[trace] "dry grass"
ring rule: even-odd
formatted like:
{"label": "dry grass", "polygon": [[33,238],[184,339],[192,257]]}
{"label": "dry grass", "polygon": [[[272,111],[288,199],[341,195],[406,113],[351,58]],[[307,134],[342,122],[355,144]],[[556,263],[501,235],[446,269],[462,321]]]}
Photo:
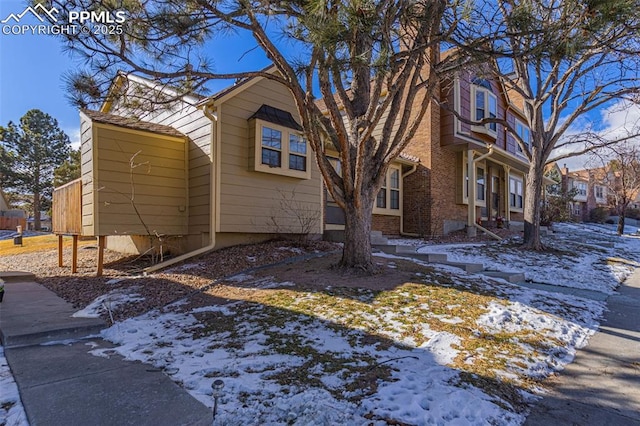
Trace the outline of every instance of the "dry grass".
{"label": "dry grass", "polygon": [[[0,240],[0,253],[4,256],[25,254],[53,250],[57,250],[58,244],[58,236],[53,234],[49,235],[45,235],[29,237],[24,237],[22,246],[15,246],[12,239],[4,240]],[[64,248],[72,247],[72,239],[69,237],[65,237],[63,241]],[[79,246],[84,246],[94,244],[96,243],[92,240],[86,241],[79,241]]]}

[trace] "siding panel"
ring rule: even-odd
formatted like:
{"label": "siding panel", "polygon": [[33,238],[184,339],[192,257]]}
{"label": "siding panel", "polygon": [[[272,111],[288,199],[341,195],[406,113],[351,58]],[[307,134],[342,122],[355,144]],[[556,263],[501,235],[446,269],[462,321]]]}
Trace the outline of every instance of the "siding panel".
{"label": "siding panel", "polygon": [[[320,214],[321,204],[321,194],[320,177],[315,161],[311,160],[311,179],[301,179],[281,176],[274,174],[250,171],[249,162],[253,155],[252,141],[248,138],[254,133],[249,128],[248,120],[263,103],[289,112],[300,123],[293,101],[286,88],[275,82],[267,80],[262,80],[227,101],[222,105],[221,124],[222,133],[221,148],[221,190],[220,232],[300,232],[295,213],[291,211],[291,205],[299,209],[300,214],[316,215],[318,219],[312,232],[321,232]],[[295,192],[297,203],[286,203]],[[277,221],[277,225],[272,223],[272,217]]]}

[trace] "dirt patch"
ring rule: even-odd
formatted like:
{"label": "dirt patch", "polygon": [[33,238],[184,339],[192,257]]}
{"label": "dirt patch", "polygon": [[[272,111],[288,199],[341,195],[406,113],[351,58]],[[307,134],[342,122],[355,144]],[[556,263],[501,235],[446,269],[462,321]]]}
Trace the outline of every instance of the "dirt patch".
{"label": "dirt patch", "polygon": [[[364,275],[334,268],[340,259],[340,254],[336,253],[319,258],[310,259],[292,264],[278,265],[261,270],[252,274],[256,279],[273,277],[278,282],[287,282],[296,283],[295,287],[310,290],[320,290],[330,287],[340,287],[361,288],[373,290],[387,290],[392,289],[404,283],[415,279],[417,273],[431,272],[433,269],[412,262],[399,259],[392,259],[373,257],[379,268],[378,273],[371,275]],[[237,287],[243,287],[241,282]]]}
{"label": "dirt patch", "polygon": [[[112,314],[115,321],[135,316],[165,305],[191,294],[195,304],[203,297],[193,294],[203,287],[211,285],[217,279],[251,268],[258,267],[313,253],[324,253],[339,249],[338,245],[321,241],[298,242],[292,241],[271,241],[266,243],[231,247],[203,255],[172,267],[163,272],[147,276],[140,275],[140,271],[149,264],[147,259],[134,256],[123,257],[121,253],[105,250],[104,276],[95,277],[96,248],[92,246],[84,247],[78,251],[78,274],[71,274],[70,267],[58,267],[58,258],[56,250],[0,257],[0,270],[20,270],[34,273],[38,282],[42,284],[79,309],[84,308],[98,297],[116,291],[136,293],[143,299],[120,306]],[[71,250],[65,250],[64,255],[68,266],[71,258]],[[109,317],[106,313],[104,319]]]}

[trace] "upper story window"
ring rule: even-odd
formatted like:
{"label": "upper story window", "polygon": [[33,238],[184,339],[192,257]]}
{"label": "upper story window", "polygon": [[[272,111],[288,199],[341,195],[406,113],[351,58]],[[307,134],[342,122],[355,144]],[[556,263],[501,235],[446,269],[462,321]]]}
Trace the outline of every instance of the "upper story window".
{"label": "upper story window", "polygon": [[[332,156],[327,155],[327,158],[329,162],[340,177],[342,176],[342,163],[340,159]],[[336,202],[331,194],[327,189],[325,184],[324,189],[325,187],[325,191],[326,199],[329,202]]]}
{"label": "upper story window", "polygon": [[[531,140],[530,131],[529,127],[522,122],[516,119],[516,132],[519,137],[523,140],[527,148],[530,149],[531,144]],[[523,151],[520,145],[517,142],[517,152],[523,155]]]}
{"label": "upper story window", "polygon": [[586,196],[587,194],[587,183],[583,182],[575,182],[573,187],[577,189],[577,194],[581,196]]}
{"label": "upper story window", "polygon": [[595,186],[595,197],[598,198],[604,198],[604,188],[601,186]]}
{"label": "upper story window", "polygon": [[308,154],[308,143],[304,138],[302,130],[290,113],[267,105],[262,105],[254,115],[249,119],[250,141],[251,146],[249,158],[249,166],[251,170],[256,171],[306,179],[310,179],[310,158]]}
{"label": "upper story window", "polygon": [[[475,79],[471,88],[471,103],[472,119],[478,122],[486,118],[497,118],[497,98],[492,92],[490,83],[488,81],[481,79]],[[471,127],[473,131],[485,133],[495,137],[497,133],[497,123],[493,122],[483,125],[475,125]]]}
{"label": "upper story window", "polygon": [[300,134],[292,133],[289,136],[289,169],[293,170],[306,171],[307,169],[307,144],[305,139]]}
{"label": "upper story window", "polygon": [[267,126],[262,126],[261,129],[261,146],[262,144],[261,153],[262,164],[267,165],[270,167],[281,167],[282,141],[282,132]]}

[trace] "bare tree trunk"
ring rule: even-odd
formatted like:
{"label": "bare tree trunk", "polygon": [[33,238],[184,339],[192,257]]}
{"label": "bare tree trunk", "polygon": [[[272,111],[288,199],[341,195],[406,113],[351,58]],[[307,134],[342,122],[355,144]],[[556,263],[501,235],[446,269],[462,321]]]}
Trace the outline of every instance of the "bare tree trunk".
{"label": "bare tree trunk", "polygon": [[40,192],[38,191],[34,191],[33,197],[34,223],[34,230],[38,231],[41,229],[40,212]]}
{"label": "bare tree trunk", "polygon": [[345,240],[342,258],[339,266],[346,269],[358,269],[370,274],[375,271],[375,266],[372,258],[370,237],[372,217],[373,201],[359,208],[352,203],[346,204],[345,217]]}
{"label": "bare tree trunk", "polygon": [[537,172],[535,163],[532,165],[527,176],[526,189],[530,192],[526,193],[524,209],[524,246],[530,249],[538,251],[545,250],[541,242],[540,233],[541,205],[539,201],[541,198],[543,182],[542,178],[543,174]]}
{"label": "bare tree trunk", "polygon": [[626,206],[624,204],[620,209],[617,226],[617,235],[621,235],[624,233],[625,223]]}

